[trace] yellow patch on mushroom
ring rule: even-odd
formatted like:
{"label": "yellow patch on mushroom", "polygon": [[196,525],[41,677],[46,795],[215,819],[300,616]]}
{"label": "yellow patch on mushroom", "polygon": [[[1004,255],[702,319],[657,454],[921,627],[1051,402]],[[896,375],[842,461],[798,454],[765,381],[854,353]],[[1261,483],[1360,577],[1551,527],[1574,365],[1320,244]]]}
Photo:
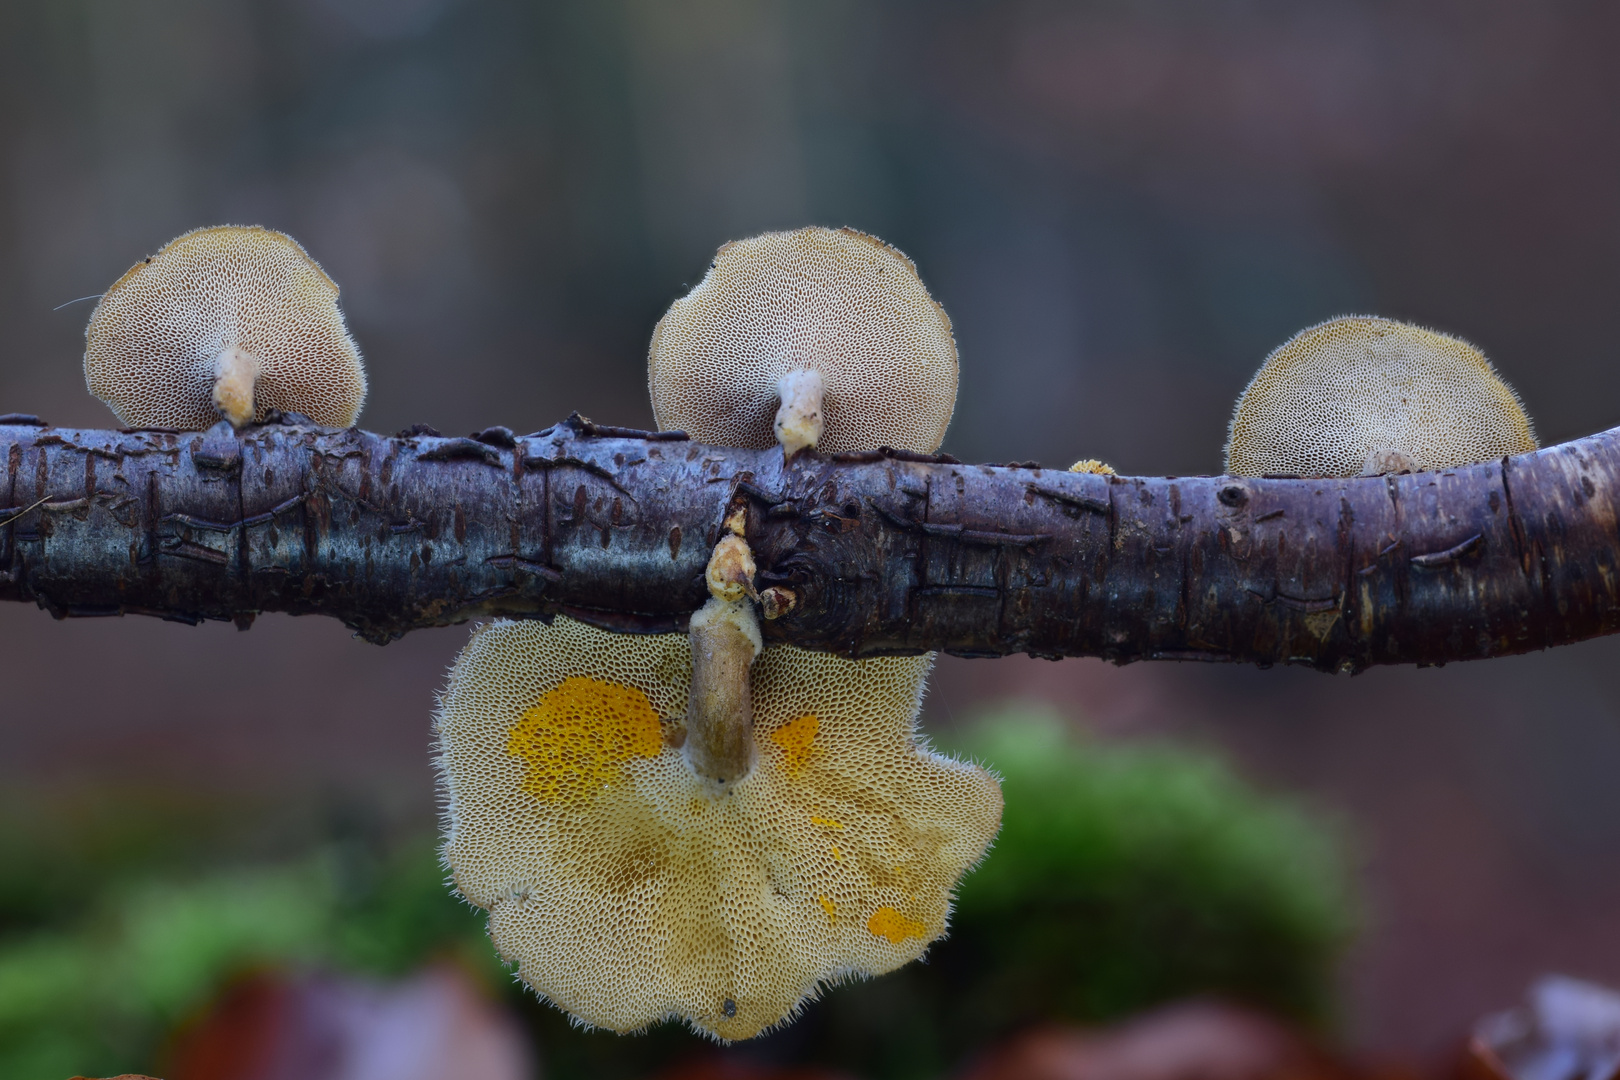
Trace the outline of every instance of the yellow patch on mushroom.
{"label": "yellow patch on mushroom", "polygon": [[651,758],[663,750],[662,724],[644,694],[635,688],[593,678],[571,677],[541,696],[537,704],[524,711],[509,733],[506,752],[527,762],[524,788],[546,802],[582,799],[621,776],[623,765],[634,757]]}
{"label": "yellow patch on mushroom", "polygon": [[873,936],[886,938],[891,944],[898,945],[911,938],[920,938],[926,936],[927,929],[925,924],[909,918],[891,906],[883,906],[878,908],[868,920],[867,929]]}
{"label": "yellow patch on mushroom", "polygon": [[[788,451],[810,443],[825,451],[852,451],[888,446],[925,452],[937,450],[954,409],[959,361],[948,316],[932,299],[909,258],[880,240],[852,229],[809,228],[767,234],[723,245],[703,280],[685,297],[676,301],[658,324],[649,349],[649,391],[659,426],[685,430],[696,440],[717,445],[762,449],[776,444],[779,419]],[[805,399],[778,418],[784,395]],[[801,372],[820,376],[797,386]]]}
{"label": "yellow patch on mushroom", "polygon": [[353,424],[367,392],[362,361],[337,305],[338,287],[297,242],[282,233],[258,227],[219,226],[188,231],[130,269],[103,294],[87,324],[84,363],[87,387],[128,426],[204,430],[225,417],[237,425],[264,418],[270,409],[303,413],[318,424],[343,427]]}
{"label": "yellow patch on mushroom", "polygon": [[806,714],[778,727],[770,732],[768,737],[782,752],[782,767],[788,776],[797,776],[814,753],[813,742],[819,730],[819,718],[813,714]]}
{"label": "yellow patch on mushroom", "polygon": [[1537,449],[1538,444],[1520,400],[1479,351],[1460,339],[1389,319],[1355,316],[1337,318],[1302,331],[1271,354],[1240,397],[1230,427],[1225,469],[1235,475],[1355,476],[1397,471],[1446,469]]}
{"label": "yellow patch on mushroom", "polygon": [[[788,1019],[826,986],[846,978],[883,973],[916,958],[946,928],[956,883],[983,855],[999,826],[1001,799],[996,779],[977,766],[933,753],[917,738],[916,713],[929,660],[921,657],[860,661],[784,647],[767,648],[753,667],[753,713],[761,732],[780,731],[809,714],[816,717],[815,751],[790,778],[783,753],[764,752],[748,775],[722,786],[696,772],[681,747],[630,738],[580,736],[593,750],[617,761],[618,776],[588,798],[545,800],[529,791],[529,761],[508,753],[514,727],[565,683],[577,687],[554,715],[585,715],[585,701],[612,697],[608,690],[580,691],[577,680],[634,689],[657,717],[684,714],[692,654],[685,635],[619,635],[559,617],[549,626],[537,621],[495,622],[476,631],[456,663],[436,714],[440,774],[446,797],[445,858],[464,897],[489,911],[490,938],[529,985],[584,1023],[629,1032],[674,1016],[719,1039],[749,1038]],[[828,904],[836,911],[902,910],[918,929],[899,938],[871,933],[860,918],[829,919]],[[827,858],[827,827],[813,819],[843,823],[844,861]]]}
{"label": "yellow patch on mushroom", "polygon": [[825,912],[830,923],[836,923],[836,914],[837,906],[835,902],[826,896],[816,896],[817,902]]}
{"label": "yellow patch on mushroom", "polygon": [[836,820],[823,817],[816,815],[811,815],[810,821],[816,825],[827,828],[842,830],[844,827],[842,823]]}

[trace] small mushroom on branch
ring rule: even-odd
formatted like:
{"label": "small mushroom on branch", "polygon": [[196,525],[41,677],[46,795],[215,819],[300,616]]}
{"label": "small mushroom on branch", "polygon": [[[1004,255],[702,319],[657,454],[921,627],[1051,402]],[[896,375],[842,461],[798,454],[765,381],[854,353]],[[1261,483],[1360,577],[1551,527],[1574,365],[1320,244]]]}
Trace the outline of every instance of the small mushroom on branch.
{"label": "small mushroom on branch", "polygon": [[837,452],[890,446],[923,452],[937,451],[954,408],[959,363],[949,318],[929,294],[910,259],[884,242],[856,230],[813,227],[767,234],[721,246],[703,281],[671,307],[656,327],[649,350],[649,391],[659,425],[684,430],[699,442],[758,449],[780,442],[788,456],[807,446]]}
{"label": "small mushroom on branch", "polygon": [[1444,469],[1530,451],[1539,446],[1519,398],[1478,350],[1460,339],[1385,318],[1348,315],[1305,329],[1270,355],[1239,398],[1230,427],[1225,470],[1234,475],[1353,476]]}
{"label": "small mushroom on branch", "polygon": [[84,364],[88,388],[128,426],[204,430],[225,419],[235,428],[264,419],[272,409],[303,414],[319,424],[344,428],[354,423],[367,392],[362,361],[337,305],[338,287],[292,237],[261,227],[219,226],[187,232],[131,268],[100,299],[87,326]]}
{"label": "small mushroom on branch", "polygon": [[916,958],[946,927],[956,882],[982,857],[1000,825],[998,781],[981,767],[933,753],[917,734],[916,717],[929,657],[855,661],[785,648],[767,649],[754,668],[751,709],[758,754],[745,776],[722,785],[702,774],[686,751],[690,653],[682,635],[616,635],[560,616],[551,624],[500,621],[480,628],[457,660],[437,712],[438,764],[446,798],[445,859],[463,896],[488,910],[491,940],[531,987],[584,1023],[626,1033],[674,1017],[719,1040],[747,1039],[786,1021],[830,984],[885,972]]}

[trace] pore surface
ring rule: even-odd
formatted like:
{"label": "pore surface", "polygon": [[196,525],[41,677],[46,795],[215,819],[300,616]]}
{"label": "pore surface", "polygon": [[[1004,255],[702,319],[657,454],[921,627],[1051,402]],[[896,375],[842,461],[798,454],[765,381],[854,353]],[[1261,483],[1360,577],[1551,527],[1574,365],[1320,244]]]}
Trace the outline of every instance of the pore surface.
{"label": "pore surface", "polygon": [[1363,471],[1371,458],[1395,455],[1417,469],[1443,469],[1533,450],[1537,445],[1527,417],[1517,398],[1480,352],[1462,340],[1392,320],[1373,317],[1343,317],[1306,329],[1272,353],[1241,396],[1231,424],[1226,469],[1236,475],[1354,476]]}
{"label": "pore surface", "polygon": [[478,630],[456,663],[437,715],[441,773],[448,799],[445,857],[464,896],[488,910],[495,945],[535,990],[589,1024],[630,1032],[671,1016],[721,1039],[748,1038],[786,1019],[829,982],[891,970],[915,958],[945,930],[956,882],[981,858],[999,826],[1001,799],[995,779],[977,766],[936,755],[918,742],[914,717],[930,658],[857,662],[803,650],[768,649],[752,669],[758,765],[727,791],[693,772],[680,746],[692,660],[685,635],[616,635],[559,616],[554,623],[497,622]]}

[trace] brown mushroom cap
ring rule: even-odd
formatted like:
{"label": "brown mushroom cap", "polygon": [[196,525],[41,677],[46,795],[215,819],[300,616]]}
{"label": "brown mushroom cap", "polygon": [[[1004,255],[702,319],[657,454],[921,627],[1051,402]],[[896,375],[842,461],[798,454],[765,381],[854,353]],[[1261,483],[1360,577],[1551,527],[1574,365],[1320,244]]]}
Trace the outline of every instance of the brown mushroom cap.
{"label": "brown mushroom cap", "polygon": [[774,445],[773,421],[778,407],[777,379],[791,371],[813,368],[823,375],[826,391],[821,450],[837,452],[888,446],[924,452],[937,451],[954,408],[959,364],[949,318],[930,296],[908,257],[879,240],[853,229],[810,228],[767,234],[721,246],[703,282],[671,306],[655,330],[649,353],[649,387],[655,416],[662,427],[687,431],[696,441],[756,449]]}
{"label": "brown mushroom cap", "polygon": [[257,360],[257,381],[252,392],[255,419],[262,420],[271,408],[302,413],[321,425],[351,426],[365,398],[366,380],[361,359],[337,305],[338,288],[293,238],[261,227],[220,226],[187,232],[126,272],[101,298],[86,329],[85,373],[89,391],[106,402],[125,425],[201,430],[221,419],[212,399],[216,358],[233,346]]}
{"label": "brown mushroom cap", "polygon": [[1385,318],[1349,315],[1305,329],[1271,354],[1240,397],[1231,423],[1226,455],[1226,471],[1235,475],[1351,476],[1384,470],[1375,463],[1396,461],[1421,470],[1443,469],[1533,450],[1538,444],[1520,400],[1479,351],[1460,339]]}
{"label": "brown mushroom cap", "polygon": [[828,984],[894,969],[916,957],[945,930],[955,883],[981,858],[999,826],[1001,799],[996,779],[979,767],[932,753],[918,738],[915,719],[929,657],[858,661],[795,649],[768,649],[753,668],[754,727],[760,756],[753,771],[723,792],[692,770],[681,749],[692,657],[685,635],[622,636],[559,616],[550,627],[535,621],[496,622],[477,630],[455,664],[436,716],[441,776],[447,798],[445,859],[463,896],[489,911],[489,935],[531,987],[587,1024],[628,1032],[674,1016],[720,1039],[749,1038],[787,1019]]}

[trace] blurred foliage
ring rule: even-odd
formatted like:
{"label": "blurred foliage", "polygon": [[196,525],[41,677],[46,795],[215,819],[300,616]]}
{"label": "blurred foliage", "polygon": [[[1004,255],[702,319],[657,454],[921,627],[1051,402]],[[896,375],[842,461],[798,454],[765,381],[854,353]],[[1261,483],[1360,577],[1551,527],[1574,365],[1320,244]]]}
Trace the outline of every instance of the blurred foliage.
{"label": "blurred foliage", "polygon": [[[1189,995],[1217,995],[1256,1004],[1296,1019],[1322,1023],[1329,1015],[1333,961],[1350,925],[1348,894],[1333,831],[1293,806],[1254,790],[1204,753],[1181,749],[1107,746],[1075,741],[1050,713],[1009,708],[973,726],[953,749],[974,755],[1002,773],[1007,803],[1003,833],[986,863],[964,882],[952,937],[933,948],[927,963],[833,991],[785,1030],[728,1052],[766,1060],[825,1063],[871,1077],[938,1076],[990,1040],[1037,1020],[1103,1021]],[[448,952],[481,971],[525,1011],[550,1077],[631,1077],[705,1050],[699,1039],[670,1024],[636,1039],[579,1030],[507,979],[482,934],[482,915],[451,897],[426,839],[394,845],[344,835],[300,856],[220,868],[216,854],[231,833],[230,816],[181,808],[121,806],[68,821],[9,814],[0,853],[0,1075],[18,1080],[55,1080],[78,1071],[93,1075],[152,1065],[166,1034],[199,1012],[229,980],[263,966],[324,967],[385,978]]]}
{"label": "blurred foliage", "polygon": [[148,805],[110,807],[81,816],[74,829],[8,814],[0,858],[0,1073],[9,1080],[58,1080],[72,1074],[105,1075],[153,1065],[166,1034],[195,1015],[232,979],[267,965],[321,966],[381,977],[403,974],[431,956],[450,953],[496,980],[505,980],[482,936],[482,915],[449,897],[432,845],[421,839],[382,853],[356,840],[333,840],[296,859],[212,869],[198,865],[216,846],[201,837],[219,825],[216,815],[182,814]]}

